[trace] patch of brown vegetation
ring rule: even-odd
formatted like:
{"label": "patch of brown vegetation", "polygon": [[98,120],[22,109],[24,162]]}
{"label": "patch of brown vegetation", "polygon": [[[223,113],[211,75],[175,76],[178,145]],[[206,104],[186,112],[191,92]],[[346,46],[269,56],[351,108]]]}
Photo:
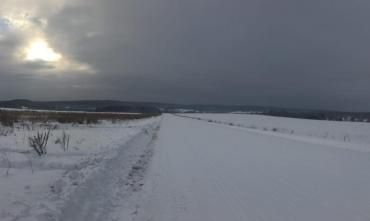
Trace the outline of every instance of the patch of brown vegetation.
{"label": "patch of brown vegetation", "polygon": [[152,114],[144,113],[140,114],[122,113],[110,113],[88,112],[71,112],[43,111],[21,110],[8,110],[0,110],[0,124],[4,126],[12,126],[16,123],[26,121],[47,123],[48,122],[68,123],[77,124],[95,124],[102,120],[108,120],[113,122],[123,120],[128,120],[141,119],[161,115],[159,114]]}

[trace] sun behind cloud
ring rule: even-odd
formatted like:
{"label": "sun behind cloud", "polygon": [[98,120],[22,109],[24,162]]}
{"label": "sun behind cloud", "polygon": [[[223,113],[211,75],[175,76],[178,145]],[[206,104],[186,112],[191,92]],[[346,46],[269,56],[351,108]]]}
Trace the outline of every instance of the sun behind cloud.
{"label": "sun behind cloud", "polygon": [[20,53],[17,54],[18,59],[28,64],[33,63],[42,64],[39,69],[39,73],[75,73],[97,73],[89,64],[85,63],[79,62],[67,56],[64,56],[52,47],[45,38],[37,38],[33,40],[28,44],[20,49]]}
{"label": "sun behind cloud", "polygon": [[28,61],[36,61],[51,62],[55,62],[59,61],[62,57],[62,55],[54,51],[54,49],[50,47],[46,41],[42,39],[37,39],[31,43],[29,47],[25,49],[25,57],[24,59]]}

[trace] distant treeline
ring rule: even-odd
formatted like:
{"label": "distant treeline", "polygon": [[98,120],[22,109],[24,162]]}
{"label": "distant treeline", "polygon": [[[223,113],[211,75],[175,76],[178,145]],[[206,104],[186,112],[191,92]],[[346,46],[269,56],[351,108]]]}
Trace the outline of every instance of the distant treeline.
{"label": "distant treeline", "polygon": [[130,106],[126,105],[128,106],[111,106],[96,108],[96,112],[115,112],[134,113],[154,113],[158,114],[162,112],[157,108],[156,107],[144,106]]}
{"label": "distant treeline", "polygon": [[283,117],[299,118],[306,119],[321,120],[342,121],[363,122],[370,122],[370,113],[364,112],[365,113],[359,112],[306,112],[302,112],[280,111],[268,111],[262,114],[264,114],[265,115]]}
{"label": "distant treeline", "polygon": [[210,105],[190,105],[147,102],[130,102],[111,100],[93,100],[71,101],[47,101],[13,100],[7,101],[0,101],[0,107],[7,108],[29,109],[31,110],[35,109],[46,110],[71,111],[100,112],[113,112],[136,113],[152,114],[167,113],[255,113],[274,116],[309,119],[322,120],[344,121],[365,122],[370,122],[370,112],[347,112],[320,110],[297,109],[291,108],[266,107],[254,106]]}
{"label": "distant treeline", "polygon": [[156,114],[161,112],[160,109],[153,104],[148,103],[132,102],[111,101],[107,100],[96,101],[92,100],[80,101],[52,101],[50,102],[46,101],[42,102],[38,101],[22,100],[12,100],[8,101],[0,101],[0,107],[3,108],[26,109],[31,110],[44,110],[67,111],[73,111],[96,112],[115,112],[138,113],[154,113]]}

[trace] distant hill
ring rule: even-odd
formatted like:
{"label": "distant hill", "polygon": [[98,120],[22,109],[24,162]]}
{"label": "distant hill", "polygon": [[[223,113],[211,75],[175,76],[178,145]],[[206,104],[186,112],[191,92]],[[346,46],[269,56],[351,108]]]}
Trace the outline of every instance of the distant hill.
{"label": "distant hill", "polygon": [[41,101],[19,100],[10,100],[8,101],[0,101],[0,107],[7,108],[21,108],[36,109],[68,111],[91,111],[102,110],[102,108],[106,108],[119,107],[123,110],[125,108],[138,108],[142,107],[147,108],[156,108],[162,112],[173,113],[179,113],[177,112],[187,113],[185,112],[194,113],[204,112],[211,113],[218,113],[241,112],[265,112],[271,109],[263,107],[241,106],[213,105],[192,105],[172,104],[166,103],[144,102],[130,102],[111,100],[92,100],[70,101]]}
{"label": "distant hill", "polygon": [[68,111],[81,111],[94,112],[98,109],[103,111],[105,107],[106,108],[114,108],[120,107],[121,111],[123,108],[132,109],[140,107],[146,107],[148,108],[155,107],[154,105],[146,103],[134,102],[126,102],[110,100],[92,100],[70,101],[41,101],[19,100],[10,100],[8,101],[0,101],[0,107],[7,108],[12,108],[35,109],[49,110]]}
{"label": "distant hill", "polygon": [[370,122],[370,112],[342,112],[338,111],[316,110],[297,109],[270,107],[248,106],[216,105],[189,105],[151,102],[132,102],[112,100],[92,100],[70,101],[38,101],[22,100],[18,100],[0,101],[0,107],[7,108],[39,109],[46,110],[70,111],[107,112],[126,112],[149,113],[156,113],[160,112],[165,113],[235,113],[240,114],[244,113],[261,114],[273,116],[323,120],[347,121],[366,122]]}
{"label": "distant hill", "polygon": [[125,106],[111,106],[96,108],[96,111],[99,112],[118,112],[135,113],[161,113],[161,112],[158,108],[149,106],[141,106],[131,105],[127,105]]}

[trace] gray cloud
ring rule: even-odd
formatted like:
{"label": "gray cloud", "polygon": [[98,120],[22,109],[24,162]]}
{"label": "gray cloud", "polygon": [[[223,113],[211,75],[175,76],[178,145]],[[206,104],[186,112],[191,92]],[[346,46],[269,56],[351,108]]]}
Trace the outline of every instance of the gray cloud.
{"label": "gray cloud", "polygon": [[259,105],[350,110],[369,110],[370,78],[370,43],[369,12],[370,2],[365,0],[343,1],[316,0],[310,1],[284,0],[280,1],[260,0],[232,0],[228,1],[214,0],[196,0],[180,1],[160,0],[148,1],[126,0],[86,1],[80,0],[73,4],[61,3],[55,0],[61,4],[50,13],[46,13],[53,5],[41,6],[30,18],[44,35],[55,50],[77,64],[86,64],[95,70],[95,74],[86,74],[72,67],[50,75],[38,74],[48,65],[41,63],[24,63],[10,56],[32,34],[23,35],[6,31],[5,22],[0,22],[0,36],[5,34],[7,41],[0,40],[0,90],[2,99],[20,97],[39,99],[104,99],[140,100],[187,103],[209,103]]}

